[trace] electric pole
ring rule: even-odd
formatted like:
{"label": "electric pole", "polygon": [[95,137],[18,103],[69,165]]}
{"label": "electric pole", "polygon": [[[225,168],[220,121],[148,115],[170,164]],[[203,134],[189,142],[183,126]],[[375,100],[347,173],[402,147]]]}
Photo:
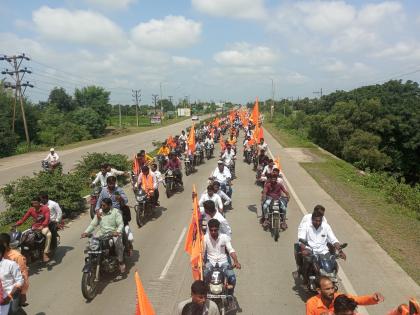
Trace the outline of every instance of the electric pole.
{"label": "electric pole", "polygon": [[323,93],[322,87],[319,91],[314,91],[313,94],[315,94],[320,95],[320,99],[321,97],[322,99]]}
{"label": "electric pole", "polygon": [[119,110],[119,124],[120,130],[122,128],[122,124],[121,109],[121,104],[118,104]]}
{"label": "electric pole", "polygon": [[152,96],[154,104],[154,112],[156,116],[156,104],[158,99],[158,95],[156,94],[152,94]]}
{"label": "electric pole", "polygon": [[[9,56],[4,55],[0,57],[0,61],[4,60],[8,62],[12,66],[14,70],[10,72],[7,68],[5,71],[2,71],[2,74],[8,74],[14,79],[15,83],[14,85],[9,83],[4,85],[10,88],[15,89],[13,110],[12,119],[12,131],[14,132],[15,128],[16,112],[16,108],[17,100],[19,97],[22,116],[24,126],[25,134],[28,147],[30,149],[30,139],[27,124],[23,101],[23,97],[27,87],[33,88],[33,85],[28,82],[22,83],[22,81],[26,73],[31,74],[32,72],[26,68],[20,69],[22,64],[23,60],[29,61],[31,59],[24,55],[26,54],[17,55]],[[22,87],[24,88],[22,92]]]}
{"label": "electric pole", "polygon": [[160,105],[161,115],[163,115],[163,105],[162,101],[163,103],[162,92],[162,84],[160,81]]}
{"label": "electric pole", "polygon": [[136,109],[136,124],[138,128],[139,126],[139,115],[138,111],[139,107],[139,103],[141,99],[141,90],[132,90],[133,99],[135,103]]}
{"label": "electric pole", "polygon": [[275,80],[271,79],[272,85],[272,97],[271,102],[270,115],[271,121],[273,120],[274,108],[274,81]]}

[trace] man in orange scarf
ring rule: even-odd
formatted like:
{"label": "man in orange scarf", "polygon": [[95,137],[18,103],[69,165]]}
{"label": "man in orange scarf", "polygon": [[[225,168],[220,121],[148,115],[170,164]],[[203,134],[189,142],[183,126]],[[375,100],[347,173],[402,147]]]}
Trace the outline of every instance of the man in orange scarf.
{"label": "man in orange scarf", "polygon": [[141,172],[138,178],[138,187],[142,189],[152,200],[157,206],[158,204],[159,194],[158,187],[158,183],[156,177],[153,173],[151,173],[148,166],[144,165],[141,169]]}

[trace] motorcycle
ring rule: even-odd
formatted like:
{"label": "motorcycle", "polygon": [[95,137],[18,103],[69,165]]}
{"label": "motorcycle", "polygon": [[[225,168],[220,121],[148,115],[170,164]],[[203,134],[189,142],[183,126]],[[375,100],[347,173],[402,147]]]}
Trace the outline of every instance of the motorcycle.
{"label": "motorcycle", "polygon": [[153,214],[154,206],[155,208],[154,203],[151,197],[148,195],[141,189],[135,193],[136,201],[136,203],[134,207],[136,214],[136,222],[139,228],[143,226],[146,222],[147,218],[148,218]]}
{"label": "motorcycle", "polygon": [[245,158],[245,162],[248,164],[251,164],[252,160],[252,152],[251,148],[246,148],[244,154]]}
{"label": "motorcycle", "polygon": [[61,173],[62,171],[62,166],[60,162],[51,163],[45,160],[44,159],[41,163],[41,168],[42,166],[43,171],[48,172],[52,172],[56,169],[58,169]]}
{"label": "motorcycle", "polygon": [[90,237],[86,250],[84,251],[87,256],[85,259],[85,264],[82,271],[83,272],[81,286],[82,293],[85,299],[89,301],[93,300],[96,296],[99,283],[104,275],[109,274],[116,274],[119,270],[119,263],[115,251],[115,246],[113,243],[113,235],[109,233],[98,237]]}
{"label": "motorcycle", "polygon": [[95,215],[96,211],[96,206],[99,195],[101,193],[102,187],[96,186],[92,191],[90,195],[89,204],[90,202],[90,216],[92,220]]}
{"label": "motorcycle", "polygon": [[[328,276],[331,280],[335,288],[338,289],[338,280],[337,276],[339,267],[337,261],[340,257],[335,248],[332,244],[328,243],[329,253],[325,254],[314,254],[313,249],[309,246],[308,242],[302,239],[299,239],[299,242],[305,245],[308,250],[309,248],[311,261],[308,271],[307,276],[308,276],[307,283],[307,287],[309,291],[316,293],[316,279],[320,276]],[[300,244],[298,242],[295,246],[295,258],[298,269],[298,273],[303,279],[304,275],[302,270],[303,264],[303,259],[300,248]],[[340,245],[342,250],[349,244],[345,243]]]}
{"label": "motorcycle", "polygon": [[258,156],[256,151],[252,152],[252,157],[253,169],[256,170],[257,170],[259,162],[258,160]]}
{"label": "motorcycle", "polygon": [[207,298],[211,300],[217,304],[220,314],[223,315],[232,310],[227,306],[229,305],[228,301],[229,299],[233,300],[235,298],[228,293],[228,285],[227,278],[218,263],[214,266],[211,271],[205,280],[206,284],[208,285],[208,289]]}
{"label": "motorcycle", "polygon": [[236,177],[235,172],[235,163],[232,159],[228,165],[226,164],[225,164],[228,168],[231,174],[232,178],[235,178]]}
{"label": "motorcycle", "polygon": [[212,144],[208,143],[205,146],[205,154],[208,161],[213,155],[214,146]]}
{"label": "motorcycle", "polygon": [[202,149],[198,149],[195,154],[197,158],[197,162],[196,165],[199,165],[203,163],[204,161],[204,153]]}
{"label": "motorcycle", "polygon": [[157,159],[158,161],[158,168],[161,173],[164,171],[164,167],[166,163],[166,157],[163,155],[158,155]]}
{"label": "motorcycle", "polygon": [[279,237],[282,224],[285,223],[285,217],[287,206],[287,202],[288,202],[287,198],[281,197],[280,200],[272,200],[270,206],[269,205],[268,220],[270,225],[266,228],[270,228],[271,234],[275,241],[277,242]]}
{"label": "motorcycle", "polygon": [[182,185],[181,184],[177,179],[172,170],[168,169],[165,174],[165,186],[167,199],[168,197],[169,199],[173,192],[174,192],[179,189],[183,189]]}
{"label": "motorcycle", "polygon": [[[10,234],[11,240],[11,244],[10,242],[12,248],[19,248],[22,255],[26,258],[27,264],[31,263],[38,260],[42,260],[46,241],[46,237],[42,233],[41,231],[30,228],[22,232],[17,231],[16,227],[12,227]],[[59,244],[60,237],[57,233],[57,240],[56,244]],[[50,247],[50,251],[53,252],[55,251],[56,247]]]}
{"label": "motorcycle", "polygon": [[190,157],[187,155],[185,155],[184,159],[185,175],[188,176],[193,172],[193,161],[191,161]]}

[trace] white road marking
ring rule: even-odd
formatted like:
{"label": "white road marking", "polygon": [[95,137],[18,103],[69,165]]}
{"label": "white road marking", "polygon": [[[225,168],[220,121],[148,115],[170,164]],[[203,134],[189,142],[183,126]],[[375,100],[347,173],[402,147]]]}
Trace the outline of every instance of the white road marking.
{"label": "white road marking", "polygon": [[[357,295],[357,294],[354,288],[349,279],[343,270],[343,269],[340,263],[338,263],[339,267],[338,275],[345,289],[347,294]],[[305,215],[309,213],[308,211],[303,204],[295,191],[283,172],[283,178],[285,181],[291,193],[303,215]],[[369,315],[369,314],[366,308],[362,306],[358,306],[357,310],[361,314],[365,315]],[[269,147],[268,151],[270,155],[273,160],[275,159]]]}
{"label": "white road marking", "polygon": [[180,245],[187,230],[187,229],[185,226],[169,258],[165,266],[160,275],[159,279],[161,280],[165,278],[170,267],[172,263],[178,249]]}

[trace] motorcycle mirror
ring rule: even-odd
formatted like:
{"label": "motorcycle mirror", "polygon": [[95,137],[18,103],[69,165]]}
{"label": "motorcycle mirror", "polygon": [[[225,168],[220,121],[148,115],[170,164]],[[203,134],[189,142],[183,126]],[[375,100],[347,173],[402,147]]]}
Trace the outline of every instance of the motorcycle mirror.
{"label": "motorcycle mirror", "polygon": [[303,239],[299,239],[299,242],[307,246],[309,246],[308,242],[307,241]]}
{"label": "motorcycle mirror", "polygon": [[348,245],[348,243],[344,243],[342,244],[341,245],[341,249],[343,249],[347,247]]}

